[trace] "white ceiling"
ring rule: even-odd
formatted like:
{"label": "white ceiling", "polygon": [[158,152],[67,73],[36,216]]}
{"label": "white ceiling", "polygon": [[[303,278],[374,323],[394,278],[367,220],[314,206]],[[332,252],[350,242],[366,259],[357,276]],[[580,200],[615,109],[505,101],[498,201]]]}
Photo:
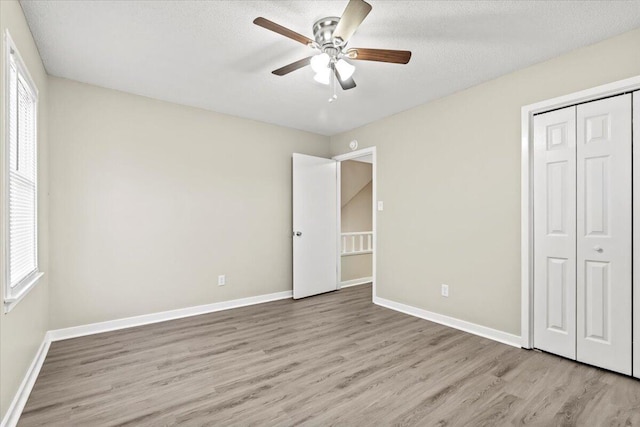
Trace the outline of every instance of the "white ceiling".
{"label": "white ceiling", "polygon": [[309,67],[282,77],[273,76],[270,71],[314,53],[309,48],[252,24],[254,17],[262,16],[310,37],[312,23],[323,16],[340,15],[348,1],[78,1],[21,1],[22,5],[48,72],[53,75],[164,100],[328,135],[348,130],[577,48],[640,27],[640,1],[506,1],[388,1],[370,0],[373,10],[350,42],[349,46],[412,50],[413,56],[409,65],[401,65],[355,61],[357,88],[347,92],[340,91],[338,103],[328,104],[329,89],[313,81],[313,74]]}

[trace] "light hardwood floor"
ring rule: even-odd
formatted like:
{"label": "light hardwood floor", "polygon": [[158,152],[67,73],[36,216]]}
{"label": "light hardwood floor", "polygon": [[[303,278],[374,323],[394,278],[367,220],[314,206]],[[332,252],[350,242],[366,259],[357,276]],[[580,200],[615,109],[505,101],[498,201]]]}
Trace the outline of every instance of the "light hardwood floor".
{"label": "light hardwood floor", "polygon": [[640,426],[640,381],[538,352],[518,349],[373,305],[370,286],[359,286],[298,301],[286,300],[53,343],[19,424],[23,426],[190,425],[286,426],[293,425],[325,426],[418,425],[422,426],[529,425]]}

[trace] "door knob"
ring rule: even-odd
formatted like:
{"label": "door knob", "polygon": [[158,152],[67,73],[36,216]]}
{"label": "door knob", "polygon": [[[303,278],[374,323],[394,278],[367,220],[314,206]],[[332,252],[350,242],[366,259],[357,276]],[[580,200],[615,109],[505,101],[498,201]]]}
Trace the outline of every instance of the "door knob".
{"label": "door knob", "polygon": [[298,237],[302,236],[302,232],[298,231],[297,231],[293,233],[295,234],[294,235]]}
{"label": "door knob", "polygon": [[603,252],[603,248],[599,246],[596,246],[593,248],[596,252],[601,253]]}

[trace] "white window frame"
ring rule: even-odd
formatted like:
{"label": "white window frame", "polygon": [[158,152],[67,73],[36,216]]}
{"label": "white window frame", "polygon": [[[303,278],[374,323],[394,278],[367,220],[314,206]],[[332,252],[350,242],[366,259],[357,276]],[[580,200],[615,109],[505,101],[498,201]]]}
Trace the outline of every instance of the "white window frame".
{"label": "white window frame", "polygon": [[[4,204],[2,208],[4,216],[3,222],[4,276],[4,309],[7,314],[36,285],[44,273],[39,270],[38,250],[39,246],[38,215],[38,109],[39,101],[38,90],[8,30],[5,30],[4,39],[4,83],[5,102],[3,114],[3,120],[5,124],[5,136],[2,151],[4,171],[2,175],[2,199]],[[10,281],[10,251],[9,228],[9,163],[10,138],[9,133],[10,127],[8,121],[10,102],[10,65],[12,56],[18,72],[26,82],[35,97],[34,106],[35,124],[34,128],[35,150],[35,230],[36,237],[35,248],[35,261],[36,267],[35,271],[26,277],[17,285],[12,288]]]}

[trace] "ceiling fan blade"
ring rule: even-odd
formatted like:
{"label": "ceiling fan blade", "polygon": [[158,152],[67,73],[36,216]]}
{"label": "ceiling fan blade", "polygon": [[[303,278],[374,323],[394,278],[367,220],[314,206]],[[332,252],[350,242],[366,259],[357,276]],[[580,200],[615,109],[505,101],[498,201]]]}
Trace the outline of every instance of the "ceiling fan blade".
{"label": "ceiling fan blade", "polygon": [[372,9],[372,6],[363,0],[350,0],[342,16],[333,33],[333,37],[340,38],[344,42],[348,41]]}
{"label": "ceiling fan blade", "polygon": [[356,87],[356,84],[352,77],[343,81],[338,70],[337,70],[334,65],[333,69],[337,80],[341,86],[343,90],[348,90]]}
{"label": "ceiling fan blade", "polygon": [[393,63],[407,64],[411,57],[411,51],[395,50],[377,49],[353,48],[346,52],[347,57],[354,60],[362,60]]}
{"label": "ceiling fan blade", "polygon": [[304,67],[310,64],[311,57],[308,57],[292,63],[271,72],[276,75],[281,76],[285,75],[291,72]]}
{"label": "ceiling fan blade", "polygon": [[305,45],[309,45],[313,43],[313,41],[305,36],[302,35],[287,28],[273,22],[262,17],[258,17],[252,22],[255,24],[269,30],[277,33],[294,40]]}

